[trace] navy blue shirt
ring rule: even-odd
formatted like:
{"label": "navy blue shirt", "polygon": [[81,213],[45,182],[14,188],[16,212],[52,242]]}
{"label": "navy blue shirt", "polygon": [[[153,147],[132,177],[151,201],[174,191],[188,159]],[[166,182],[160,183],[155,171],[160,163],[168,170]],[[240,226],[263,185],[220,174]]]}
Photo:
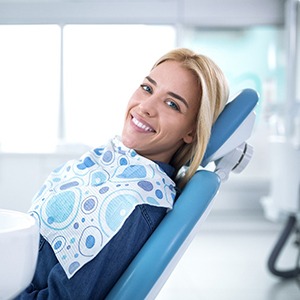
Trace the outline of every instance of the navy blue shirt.
{"label": "navy blue shirt", "polygon": [[[39,254],[35,274],[30,286],[15,299],[43,299],[54,300],[61,299],[65,300],[70,299],[90,300],[95,299],[104,299],[109,292],[152,233],[166,214],[166,208],[152,206],[145,204],[143,205],[138,205],[126,221],[120,230],[92,261],[83,266],[72,278],[68,279],[62,267],[59,263],[49,243],[41,236]],[[168,176],[172,177],[174,170],[170,165],[157,162]]]}

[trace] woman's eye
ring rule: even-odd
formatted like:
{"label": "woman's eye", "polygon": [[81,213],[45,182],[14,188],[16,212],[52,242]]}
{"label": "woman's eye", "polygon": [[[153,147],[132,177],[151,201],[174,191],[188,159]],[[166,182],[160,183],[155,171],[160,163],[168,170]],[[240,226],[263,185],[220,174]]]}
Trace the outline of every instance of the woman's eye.
{"label": "woman's eye", "polygon": [[145,84],[141,84],[141,88],[147,92],[150,93],[152,93],[152,91],[151,87]]}
{"label": "woman's eye", "polygon": [[180,109],[178,105],[173,101],[170,101],[170,100],[166,102],[168,106],[177,111],[180,111]]}

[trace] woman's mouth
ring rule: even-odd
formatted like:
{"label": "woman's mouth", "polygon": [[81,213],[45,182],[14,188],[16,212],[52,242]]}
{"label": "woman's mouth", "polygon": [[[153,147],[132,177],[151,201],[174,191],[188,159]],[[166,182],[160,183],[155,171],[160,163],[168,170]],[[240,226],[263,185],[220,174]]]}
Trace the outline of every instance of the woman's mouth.
{"label": "woman's mouth", "polygon": [[134,117],[132,117],[132,122],[139,128],[147,132],[155,132],[155,130],[147,124],[145,124],[142,122],[138,120]]}

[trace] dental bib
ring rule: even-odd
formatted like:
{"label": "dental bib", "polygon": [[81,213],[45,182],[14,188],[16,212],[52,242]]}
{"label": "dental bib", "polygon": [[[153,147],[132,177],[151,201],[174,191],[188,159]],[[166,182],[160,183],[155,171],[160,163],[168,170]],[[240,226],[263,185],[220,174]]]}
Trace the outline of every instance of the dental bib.
{"label": "dental bib", "polygon": [[175,198],[175,184],[157,164],[150,160],[139,155],[135,151],[124,146],[117,136],[103,147],[94,149],[86,153],[78,160],[72,160],[51,173],[34,199],[29,212],[39,221],[40,232],[49,243],[68,278],[72,277],[77,271],[96,256],[101,250],[118,232],[137,205],[146,204],[171,209]]}

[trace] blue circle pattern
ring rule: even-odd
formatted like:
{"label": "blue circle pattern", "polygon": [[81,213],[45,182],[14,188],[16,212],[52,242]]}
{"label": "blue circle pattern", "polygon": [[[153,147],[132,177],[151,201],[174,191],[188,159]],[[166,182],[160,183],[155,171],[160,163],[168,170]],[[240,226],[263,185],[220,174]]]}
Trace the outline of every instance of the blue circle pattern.
{"label": "blue circle pattern", "polygon": [[176,194],[174,182],[153,162],[139,155],[134,151],[123,146],[117,137],[108,143],[105,147],[97,148],[83,155],[80,160],[73,160],[54,170],[50,175],[43,186],[34,199],[30,212],[39,219],[41,234],[48,240],[69,279],[85,264],[95,257],[110,240],[116,234],[137,205],[146,203],[157,206],[171,208]]}

